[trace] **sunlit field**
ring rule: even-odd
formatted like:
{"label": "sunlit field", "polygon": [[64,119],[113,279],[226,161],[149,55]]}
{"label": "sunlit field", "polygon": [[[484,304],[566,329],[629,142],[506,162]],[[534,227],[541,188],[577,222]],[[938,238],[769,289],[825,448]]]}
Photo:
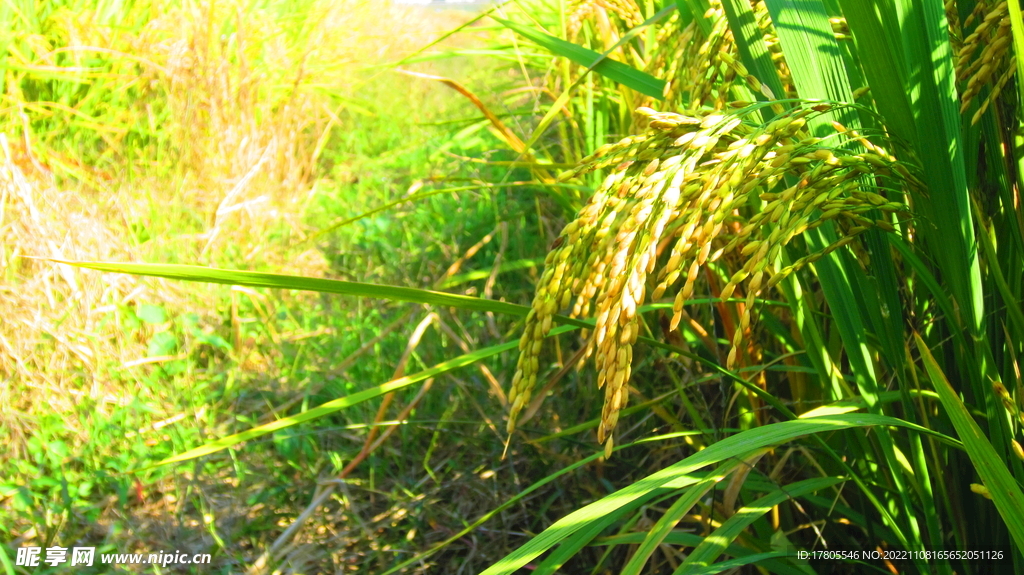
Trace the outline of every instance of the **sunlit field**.
{"label": "sunlit field", "polygon": [[1021,205],[1024,22],[1017,4],[964,1],[598,0],[483,2],[221,0],[142,2],[10,2],[0,7],[6,32],[0,39],[0,557],[3,575],[74,572],[303,574],[308,573],[659,574],[1024,573],[1024,392],[1020,364],[1024,348],[1024,212]]}

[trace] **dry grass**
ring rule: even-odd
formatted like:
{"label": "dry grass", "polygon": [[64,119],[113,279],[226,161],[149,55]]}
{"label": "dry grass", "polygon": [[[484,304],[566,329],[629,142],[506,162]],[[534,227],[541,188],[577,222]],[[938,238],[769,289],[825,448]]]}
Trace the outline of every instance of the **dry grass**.
{"label": "dry grass", "polygon": [[[101,319],[118,306],[149,299],[174,299],[174,294],[158,284],[144,285],[141,280],[124,276],[87,274],[31,257],[36,256],[76,259],[135,259],[137,255],[119,222],[110,217],[123,215],[114,201],[109,203],[76,191],[62,191],[38,179],[30,180],[12,160],[10,146],[3,138],[3,162],[0,173],[3,212],[2,241],[5,247],[0,264],[4,272],[0,312],[6,320],[0,325],[0,361],[5,377],[3,405],[10,410],[30,413],[37,408],[69,412],[83,393],[117,401],[117,392],[105,381],[97,381],[92,375],[106,372],[107,364],[138,357],[138,342],[117,341],[117,324],[113,331],[100,327]],[[15,382],[28,386],[30,393],[15,393],[26,390]]]}
{"label": "dry grass", "polygon": [[[244,2],[225,2],[166,10],[131,33],[101,24],[98,14],[60,14],[53,20],[67,28],[54,36],[67,38],[67,45],[45,48],[76,52],[111,51],[135,62],[134,76],[117,78],[121,82],[144,85],[146,99],[123,111],[122,125],[160,124],[159,138],[150,149],[130,149],[135,144],[110,138],[102,162],[139,158],[119,171],[87,165],[88,150],[75,159],[57,151],[56,137],[42,138],[19,129],[4,146],[2,213],[2,323],[0,361],[5,377],[6,406],[22,410],[33,404],[69,408],[77,393],[113,394],[109,381],[101,381],[104,365],[120,365],[145,356],[144,342],[120,339],[118,322],[103,322],[104,316],[134,302],[164,303],[184,310],[206,296],[193,285],[186,291],[157,282],[124,276],[87,273],[21,256],[127,261],[162,259],[271,268],[282,272],[322,275],[328,270],[322,255],[311,249],[290,250],[287,244],[305,237],[301,219],[317,174],[317,161],[332,130],[345,129],[331,92],[351,95],[352,86],[366,80],[366,66],[409,54],[454,24],[446,14],[424,26],[421,13],[371,2],[354,1],[314,6],[300,25],[257,13],[242,13]],[[266,234],[284,221],[290,229],[291,240],[280,246],[267,243]],[[233,24],[236,31],[231,41],[212,34],[223,23]],[[78,174],[95,176],[77,181],[52,176],[70,171],[76,165]],[[144,242],[133,236],[141,228],[159,234]],[[31,394],[14,393],[16,381],[39,390]]]}

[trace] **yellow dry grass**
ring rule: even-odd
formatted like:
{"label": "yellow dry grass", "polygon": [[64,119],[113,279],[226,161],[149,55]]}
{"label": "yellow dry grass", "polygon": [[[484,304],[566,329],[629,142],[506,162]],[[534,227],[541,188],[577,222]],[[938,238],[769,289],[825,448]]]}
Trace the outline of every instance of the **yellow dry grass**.
{"label": "yellow dry grass", "polygon": [[[105,116],[106,124],[94,126],[111,158],[132,158],[133,165],[88,165],[88,153],[69,153],[60,134],[32,134],[27,119],[35,114],[65,114],[69,124],[77,118],[75,110],[26,100],[15,82],[8,83],[0,125],[6,133],[0,159],[0,387],[0,422],[15,438],[8,456],[17,456],[21,440],[33,432],[33,413],[72,413],[83,398],[125,404],[140,393],[138,375],[149,368],[145,333],[127,333],[122,326],[124,310],[142,302],[163,305],[173,316],[192,309],[213,323],[211,298],[225,289],[77,270],[32,257],[125,261],[178,261],[322,276],[329,269],[323,255],[309,246],[289,247],[306,236],[301,219],[318,176],[317,163],[332,130],[346,130],[332,95],[353,96],[372,72],[366,68],[408,55],[456,25],[461,16],[412,10],[365,0],[315,3],[298,23],[249,9],[244,1],[222,1],[165,9],[156,4],[135,29],[107,25],[97,12],[60,10],[52,19],[53,36],[24,35],[35,55],[14,51],[7,57],[21,66],[51,66],[55,52],[111,56],[117,63],[107,78],[113,91],[140,88],[142,98]],[[150,149],[131,149],[124,127],[144,123],[162,136]],[[273,369],[268,359],[255,354],[243,366],[255,371]],[[141,244],[134,235],[142,228],[170,230]],[[271,243],[266,235],[283,224],[291,229],[286,240]],[[412,104],[425,83],[405,89]],[[227,22],[236,30],[230,37],[217,34]]]}

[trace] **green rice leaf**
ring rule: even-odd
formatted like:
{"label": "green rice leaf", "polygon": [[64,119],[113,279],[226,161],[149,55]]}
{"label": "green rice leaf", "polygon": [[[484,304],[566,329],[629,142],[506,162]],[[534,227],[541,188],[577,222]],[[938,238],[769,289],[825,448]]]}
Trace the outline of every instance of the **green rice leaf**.
{"label": "green rice leaf", "polygon": [[710,34],[712,21],[704,16],[710,8],[710,6],[707,0],[676,0],[676,4],[680,14],[684,16],[684,22],[688,23],[695,20],[705,38]]}
{"label": "green rice leaf", "polygon": [[484,571],[482,575],[510,575],[569,536],[583,528],[592,521],[616,510],[662,487],[677,487],[676,482],[687,477],[694,471],[732,457],[743,458],[755,450],[772,445],[779,445],[795,438],[811,434],[867,426],[900,426],[912,428],[924,433],[932,433],[926,429],[896,418],[870,414],[844,414],[834,416],[776,423],[748,430],[722,440],[687,458],[572,513],[564,517],[521,547]]}
{"label": "green rice leaf", "polygon": [[682,518],[709,491],[745,462],[738,459],[734,459],[721,466],[713,473],[684,492],[662,516],[650,530],[644,540],[623,569],[620,575],[639,575],[653,553]]}
{"label": "green rice leaf", "polygon": [[916,142],[916,131],[907,88],[906,71],[904,65],[903,46],[898,27],[890,25],[897,20],[892,4],[860,0],[838,0],[856,42],[860,61],[879,112],[885,119],[887,128],[892,134],[909,142]]}
{"label": "green rice leaf", "polygon": [[[516,504],[538,489],[560,477],[585,466],[604,456],[603,449],[545,477],[528,487],[493,510],[485,514],[472,524],[428,550],[395,565],[380,575],[390,575],[398,572],[410,565],[417,563],[463,537],[502,511]],[[666,434],[642,439],[637,441],[616,446],[614,450],[616,452],[642,444],[663,441],[674,437],[678,434]],[[674,482],[673,488],[680,489],[699,481],[700,477],[695,476],[680,478]],[[676,544],[679,537],[683,537],[685,542],[681,544],[696,545],[699,541],[694,542],[687,534],[670,534],[669,542]],[[737,555],[748,555],[749,551],[734,546],[729,549]],[[785,570],[784,566],[774,570],[783,575],[805,575],[802,573],[795,573]],[[651,497],[662,495],[668,490],[666,489],[652,491]],[[622,513],[626,513],[633,508],[624,505]],[[634,502],[637,507],[645,501],[641,499]],[[769,560],[767,564],[775,566],[774,560]],[[596,541],[595,545],[604,544]]]}
{"label": "green rice leaf", "polygon": [[686,561],[675,571],[674,575],[690,574],[696,570],[705,571],[747,527],[774,507],[788,500],[824,489],[845,481],[842,477],[820,477],[800,481],[780,488],[743,507],[721,525],[688,555]]}
{"label": "green rice leaf", "polygon": [[504,302],[421,289],[316,278],[213,268],[199,266],[168,264],[151,264],[88,262],[52,259],[59,263],[106,272],[122,273],[187,281],[269,288],[299,290],[443,306],[448,306],[463,309],[525,316],[529,311],[527,307]]}
{"label": "green rice leaf", "polygon": [[1020,551],[1024,551],[1024,494],[1010,472],[1006,464],[993,447],[949,382],[920,335],[915,332],[915,340],[927,373],[939,396],[941,401],[984,485],[988,489],[996,508],[1003,519]]}
{"label": "green rice leaf", "polygon": [[[731,29],[736,40],[736,45],[743,63],[750,72],[764,85],[768,88],[777,99],[785,96],[785,91],[779,78],[776,66],[772,61],[764,40],[764,34],[757,25],[751,4],[748,0],[723,0],[722,5]],[[762,94],[755,92],[755,96],[762,100],[767,98]],[[769,107],[761,112],[766,115],[772,113]]]}
{"label": "green rice leaf", "polygon": [[685,571],[685,575],[712,575],[732,570],[748,565],[756,565],[777,573],[797,573],[803,575],[806,573],[795,568],[788,568],[784,571],[771,565],[762,565],[762,563],[771,560],[775,560],[786,557],[793,557],[795,554],[785,551],[756,553],[742,556],[702,567],[690,568]]}
{"label": "green rice leaf", "polygon": [[498,22],[556,55],[570,60],[627,87],[647,96],[661,99],[665,86],[665,82],[620,62],[612,60],[601,54],[548,34],[514,22],[497,18],[492,18]]}
{"label": "green rice leaf", "polygon": [[[762,568],[769,572],[781,575],[806,575],[813,573],[784,561],[788,557],[793,557],[796,553],[783,551],[767,552],[757,552],[733,543],[726,548],[726,552],[735,558],[714,564],[704,568],[696,569],[687,573],[717,573],[744,565],[756,563]],[[674,530],[665,536],[664,543],[677,546],[696,547],[704,540],[700,535],[679,530]],[[637,544],[642,542],[647,535],[643,533],[628,533],[601,538],[594,543],[598,545]]]}

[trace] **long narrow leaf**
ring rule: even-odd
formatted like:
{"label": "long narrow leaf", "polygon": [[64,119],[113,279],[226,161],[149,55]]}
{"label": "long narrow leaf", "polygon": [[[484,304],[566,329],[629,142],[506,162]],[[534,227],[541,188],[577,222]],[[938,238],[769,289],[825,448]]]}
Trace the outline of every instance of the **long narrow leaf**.
{"label": "long narrow leaf", "polygon": [[[381,384],[354,394],[333,400],[298,414],[219,439],[180,454],[162,460],[151,467],[181,462],[217,452],[240,443],[283,429],[302,423],[313,420],[360,403],[404,388],[416,383],[477,362],[483,359],[514,349],[518,346],[518,342],[514,341],[474,351],[439,364],[431,368]],[[551,336],[577,329],[571,326],[561,326],[552,330]]]}
{"label": "long narrow leaf", "polygon": [[[736,41],[736,45],[742,61],[749,71],[755,75],[759,81],[769,89],[776,98],[784,97],[785,91],[779,78],[776,66],[772,61],[764,40],[764,34],[758,26],[749,0],[723,0],[722,6]],[[766,107],[762,112],[766,117],[772,111]],[[754,93],[760,99],[765,96]]]}
{"label": "long narrow leaf", "polygon": [[700,482],[687,489],[663,515],[649,531],[647,535],[626,566],[622,570],[621,575],[638,575],[658,546],[662,544],[665,538],[682,518],[709,491],[719,482],[746,462],[734,459],[721,466],[712,474]]}
{"label": "long narrow leaf", "polygon": [[797,437],[823,432],[876,425],[887,426],[904,426],[925,433],[933,433],[926,429],[896,418],[867,414],[845,414],[835,416],[777,423],[748,430],[720,441],[699,452],[564,517],[527,543],[486,570],[483,575],[509,575],[586,525],[589,520],[609,513],[661,487],[673,487],[676,481],[699,469],[731,457],[742,458],[754,450],[771,445],[778,445]]}
{"label": "long narrow leaf", "polygon": [[498,22],[556,55],[567,58],[580,65],[590,68],[595,72],[647,96],[661,99],[664,90],[665,82],[637,69],[606,57],[601,54],[534,29],[511,21],[494,18]]}
{"label": "long narrow leaf", "polygon": [[271,288],[299,290],[400,301],[516,315],[525,315],[530,311],[527,307],[509,303],[421,289],[316,278],[234,270],[229,270],[188,265],[117,263],[59,260],[53,259],[59,263],[106,272],[123,273],[188,281]]}
{"label": "long narrow leaf", "polygon": [[[464,529],[426,551],[416,555],[392,567],[379,575],[390,575],[398,572],[410,565],[419,562],[468,534],[491,518],[508,508],[518,503],[538,489],[562,476],[572,472],[591,463],[604,456],[603,449],[549,475],[533,484],[492,510]],[[635,442],[625,444],[615,447],[616,452],[632,447],[638,444],[654,442],[669,438],[672,434],[664,436],[648,437]],[[689,483],[695,483],[700,478],[690,478]]]}
{"label": "long narrow leaf", "polygon": [[997,510],[1002,517],[1019,550],[1024,552],[1024,494],[1010,472],[1005,462],[998,454],[984,433],[975,421],[947,379],[919,334],[915,333],[915,340],[927,373],[939,395],[940,400],[963,443],[983,483],[987,487]]}
{"label": "long narrow leaf", "polygon": [[[800,97],[852,102],[852,91],[845,63],[829,22],[827,9],[821,0],[767,0],[767,4],[791,69]],[[860,395],[867,399],[869,412],[882,413],[877,401],[879,386],[865,328],[875,323],[876,328],[882,326],[881,313],[865,299],[865,286],[871,285],[863,271],[846,252],[835,252],[816,263],[824,294],[835,319]],[[892,525],[917,544],[920,540],[920,530],[905,478],[896,471],[899,467],[894,438],[885,430],[880,430],[878,443],[902,505],[901,513],[893,514],[884,509],[878,508],[887,522],[903,522],[902,526]],[[849,109],[808,120],[813,134],[823,136],[831,130],[830,121],[837,120],[847,127],[860,128],[859,117]],[[805,234],[813,250],[838,241],[834,226],[829,224]],[[889,284],[882,290],[891,300],[897,288]],[[920,569],[927,569],[927,562],[915,556],[914,560]],[[931,509],[930,491],[925,491],[926,507]],[[886,338],[890,348],[895,340]],[[900,355],[890,349],[891,355]]]}
{"label": "long narrow leaf", "polygon": [[[755,563],[769,572],[781,575],[807,575],[814,572],[792,565],[782,559],[789,557],[796,557],[795,551],[758,552],[753,551],[748,548],[734,544],[726,547],[726,553],[732,555],[734,559],[717,563],[706,568],[695,569],[692,573],[717,573],[743,565]],[[704,538],[697,534],[678,530],[674,530],[665,537],[664,542],[671,545],[690,547],[695,547],[701,543]],[[594,543],[599,545],[640,544],[646,536],[642,533],[629,533],[620,535],[604,537]]]}
{"label": "long narrow leaf", "polygon": [[788,500],[832,486],[845,480],[843,478],[833,477],[821,477],[804,480],[778,489],[741,508],[710,535],[695,549],[689,554],[685,562],[676,570],[674,575],[680,575],[691,572],[691,569],[701,569],[709,567],[741,533],[747,527],[774,507]]}

